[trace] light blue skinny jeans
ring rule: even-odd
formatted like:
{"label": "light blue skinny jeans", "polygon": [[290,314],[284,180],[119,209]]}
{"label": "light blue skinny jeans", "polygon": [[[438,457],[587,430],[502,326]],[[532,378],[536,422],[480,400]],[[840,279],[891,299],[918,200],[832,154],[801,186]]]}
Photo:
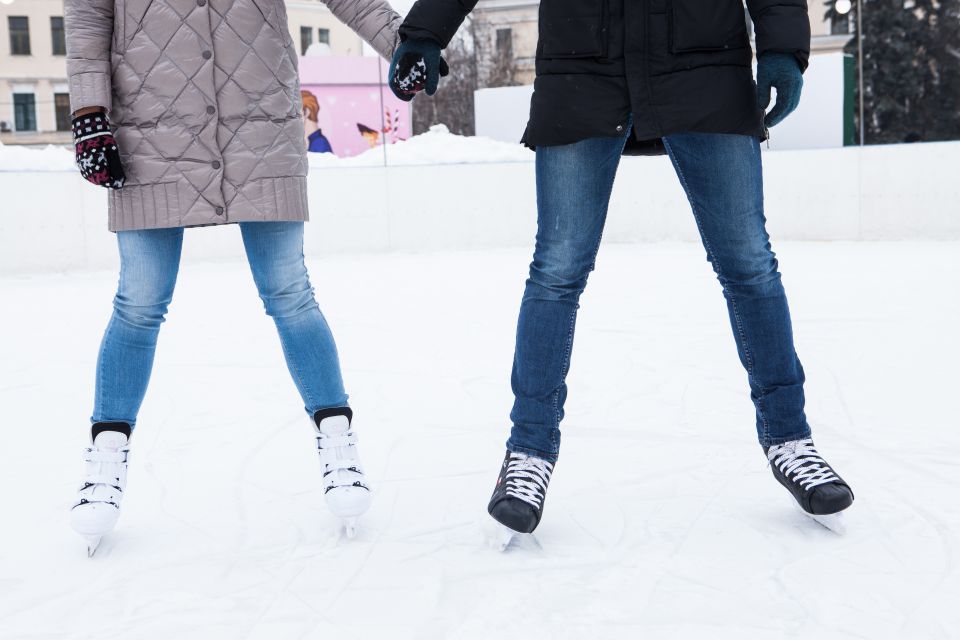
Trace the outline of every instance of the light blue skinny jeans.
{"label": "light blue skinny jeans", "polygon": [[[184,229],[172,228],[117,232],[121,264],[118,290],[114,300],[114,311],[102,340],[97,365],[93,422],[125,422],[133,428],[149,382],[160,329],[172,298],[179,269]],[[336,346],[329,327],[316,302],[304,262],[302,222],[250,222],[239,224],[250,268],[266,312],[275,322],[289,370],[310,416],[321,409],[347,405]]]}

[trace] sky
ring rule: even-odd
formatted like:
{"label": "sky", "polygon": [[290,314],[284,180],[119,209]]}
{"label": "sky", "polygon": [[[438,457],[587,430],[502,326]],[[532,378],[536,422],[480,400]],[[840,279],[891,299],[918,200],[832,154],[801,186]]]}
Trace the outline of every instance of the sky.
{"label": "sky", "polygon": [[399,14],[405,15],[414,4],[415,0],[390,0],[390,3]]}

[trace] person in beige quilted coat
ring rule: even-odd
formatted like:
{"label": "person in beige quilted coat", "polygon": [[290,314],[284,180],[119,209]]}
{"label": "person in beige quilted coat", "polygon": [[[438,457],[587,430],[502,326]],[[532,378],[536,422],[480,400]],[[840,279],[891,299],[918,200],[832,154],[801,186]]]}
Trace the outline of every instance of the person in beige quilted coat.
{"label": "person in beige quilted coat", "polygon": [[[303,257],[303,223],[308,219],[306,148],[296,53],[289,31],[284,0],[65,0],[68,73],[78,166],[86,180],[109,189],[109,229],[116,232],[121,262],[118,292],[99,353],[90,446],[85,449],[86,475],[71,515],[74,528],[87,538],[90,553],[117,521],[126,475],[126,452],[151,373],[159,330],[171,301],[179,267],[184,228],[238,223],[253,276],[267,313],[274,319],[289,369],[313,423],[324,471],[323,480],[327,503],[352,532],[357,517],[369,507],[370,495],[356,451],[356,440],[333,337],[313,295]],[[395,49],[400,18],[385,0],[323,0],[330,10],[388,60]],[[197,381],[211,387],[212,402],[229,407],[229,392],[214,381]]]}

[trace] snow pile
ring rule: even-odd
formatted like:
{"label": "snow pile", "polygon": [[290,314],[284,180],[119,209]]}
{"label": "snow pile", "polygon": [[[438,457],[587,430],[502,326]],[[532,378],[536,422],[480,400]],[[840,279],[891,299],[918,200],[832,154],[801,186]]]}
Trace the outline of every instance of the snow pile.
{"label": "snow pile", "polygon": [[[507,143],[483,137],[464,136],[452,134],[445,125],[434,125],[428,132],[386,147],[386,162],[392,166],[439,164],[490,163],[513,162],[533,162],[534,153],[518,143]],[[43,149],[0,145],[0,171],[75,171],[74,158],[69,149],[51,145]],[[362,167],[383,166],[385,154],[382,145],[354,157],[340,158],[330,154],[309,154],[310,166],[315,168],[336,167]]]}
{"label": "snow pile", "polygon": [[49,145],[45,148],[39,149],[15,145],[0,145],[0,171],[26,171],[45,172],[76,171],[74,155],[69,149],[61,146]]}
{"label": "snow pile", "polygon": [[348,158],[339,158],[331,154],[309,154],[310,166],[315,168],[383,166],[385,155],[387,164],[392,166],[444,164],[523,162],[533,162],[534,153],[518,143],[507,143],[487,138],[452,134],[444,124],[434,125],[427,132],[398,143],[373,148],[359,155]]}

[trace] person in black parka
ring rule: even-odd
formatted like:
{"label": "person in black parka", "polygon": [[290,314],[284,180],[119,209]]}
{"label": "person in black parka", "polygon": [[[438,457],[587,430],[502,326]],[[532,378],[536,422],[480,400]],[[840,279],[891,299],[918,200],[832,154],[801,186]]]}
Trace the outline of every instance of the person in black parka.
{"label": "person in black parka", "polygon": [[[529,122],[523,140],[529,146],[568,144],[589,137],[619,135],[632,112],[634,132],[625,152],[663,153],[662,137],[677,132],[724,132],[767,138],[751,70],[752,54],[743,4],[736,0],[546,0],[540,4],[539,38],[536,56],[536,81]],[[810,31],[806,0],[747,0],[756,31],[757,54],[782,53],[793,57],[801,73],[808,66]],[[446,47],[477,0],[421,0],[414,5],[400,29],[402,40],[430,42]]]}
{"label": "person in black parka", "polygon": [[[745,0],[756,31],[757,81],[752,74],[753,54],[742,0],[541,0],[535,84],[523,143],[536,150],[538,228],[536,247],[520,310],[511,383],[515,398],[506,455],[487,511],[511,532],[532,532],[540,522],[549,481],[559,454],[561,423],[579,299],[595,262],[619,159],[623,153],[668,154],[690,203],[709,260],[723,288],[738,353],[747,374],[759,440],[776,479],[808,514],[835,528],[838,515],[853,502],[853,492],[815,449],[804,411],[804,371],[796,354],[787,300],[765,226],[760,141],[798,105],[810,47],[810,28],[806,0]],[[441,55],[477,0],[418,0],[400,27],[401,43],[393,57],[389,79],[395,95],[409,101],[422,90],[432,96],[447,69]],[[776,104],[767,114],[772,88],[777,90]]]}

